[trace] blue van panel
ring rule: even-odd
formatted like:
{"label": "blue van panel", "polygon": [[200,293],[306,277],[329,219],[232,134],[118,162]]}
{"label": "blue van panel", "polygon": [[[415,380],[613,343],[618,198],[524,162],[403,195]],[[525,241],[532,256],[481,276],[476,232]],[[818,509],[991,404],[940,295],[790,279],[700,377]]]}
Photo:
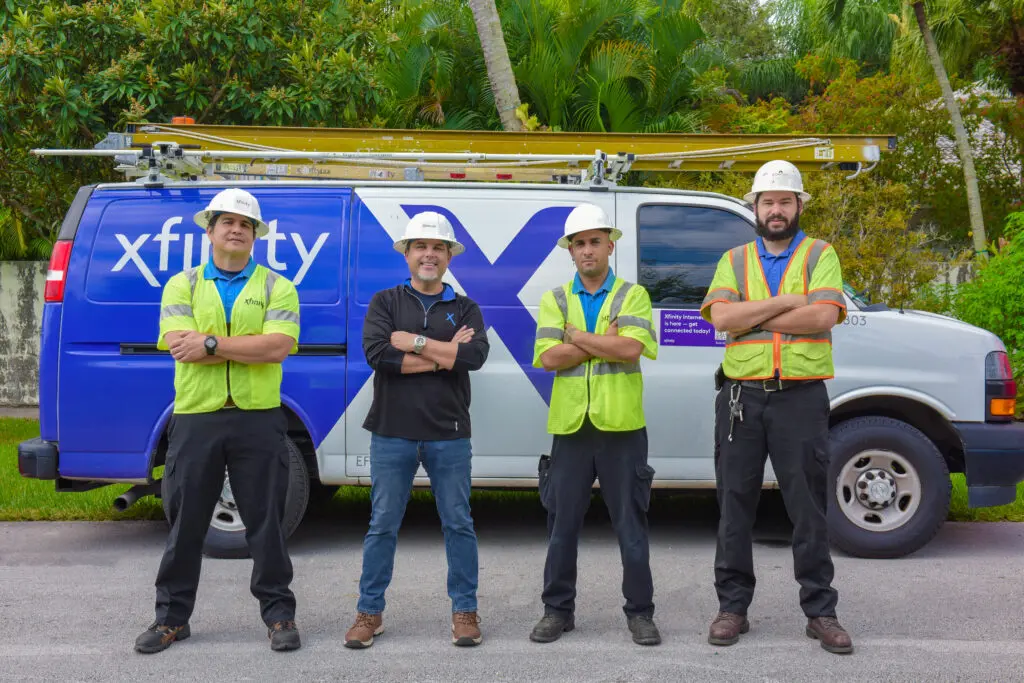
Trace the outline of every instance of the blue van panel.
{"label": "blue van panel", "polygon": [[[155,351],[162,287],[174,273],[210,258],[204,232],[194,224],[192,216],[204,208],[220,188],[116,189],[94,191],[79,226],[69,264],[61,327],[58,390],[61,476],[145,479],[150,453],[163,426],[161,418],[173,401],[173,358]],[[273,232],[254,244],[254,259],[295,281],[299,293],[301,323],[300,350],[330,346],[332,355],[292,356],[285,362],[283,390],[303,413],[316,443],[328,432],[344,409],[347,277],[345,220],[352,194],[349,188],[274,187],[252,189]]]}
{"label": "blue van panel", "polygon": [[286,360],[284,364],[284,376],[282,382],[282,402],[297,414],[306,426],[315,447],[319,445],[342,416],[346,406],[345,398],[347,356],[333,355],[320,357],[311,355],[296,355]]}
{"label": "blue van panel", "polygon": [[[361,343],[363,326],[369,302],[377,291],[398,285],[411,276],[403,256],[394,250],[393,241],[379,221],[357,195],[354,200],[352,224],[353,228],[351,258],[351,269],[354,277],[349,315],[349,338],[361,341],[350,345],[348,356],[346,407],[351,403],[372,374],[372,369],[368,366]],[[348,429],[361,428],[361,421],[347,426]]]}
{"label": "blue van panel", "polygon": [[79,452],[61,450],[59,458],[60,476],[66,478],[101,480],[145,480],[148,474],[149,453],[103,452]]}
{"label": "blue van panel", "polygon": [[59,441],[58,424],[58,387],[60,327],[62,303],[44,303],[41,330],[41,338],[39,368],[39,397],[40,437],[45,441]]}

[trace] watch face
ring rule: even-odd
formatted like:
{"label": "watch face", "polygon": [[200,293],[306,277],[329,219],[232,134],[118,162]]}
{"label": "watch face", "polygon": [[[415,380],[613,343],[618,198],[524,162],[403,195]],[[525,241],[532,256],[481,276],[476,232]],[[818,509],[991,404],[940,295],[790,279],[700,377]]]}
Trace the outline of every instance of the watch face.
{"label": "watch face", "polygon": [[205,345],[207,349],[214,348],[216,345],[216,339],[211,337],[209,337],[205,339]]}

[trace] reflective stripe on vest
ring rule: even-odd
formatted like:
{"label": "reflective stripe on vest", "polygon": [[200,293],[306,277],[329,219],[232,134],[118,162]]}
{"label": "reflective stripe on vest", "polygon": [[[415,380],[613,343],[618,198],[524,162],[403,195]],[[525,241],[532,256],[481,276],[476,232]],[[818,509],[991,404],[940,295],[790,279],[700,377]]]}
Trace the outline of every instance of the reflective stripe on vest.
{"label": "reflective stripe on vest", "polygon": [[[777,376],[783,379],[832,378],[831,331],[810,334],[798,335],[760,331],[737,336],[729,333],[722,367],[727,376],[736,379],[768,379]],[[739,301],[768,299],[771,295],[755,241],[730,249],[729,256],[737,286]],[[779,294],[807,294],[814,269],[828,244],[824,241],[805,238],[791,256],[779,286]]]}
{"label": "reflective stripe on vest", "polygon": [[[594,426],[603,431],[632,431],[645,426],[642,404],[643,379],[639,362],[610,362],[599,359],[591,359],[572,368],[556,371],[548,417],[549,432],[556,434],[568,434],[576,432],[582,425],[585,417],[589,417]],[[619,316],[634,284],[617,278],[599,313],[594,334],[604,334],[612,321],[618,319],[624,324],[651,329],[651,323],[646,319],[628,315]],[[579,297],[572,293],[572,283],[552,289],[552,295],[565,321],[582,330],[586,330],[586,323]],[[537,337],[562,339],[563,329],[542,327],[537,330]]]}

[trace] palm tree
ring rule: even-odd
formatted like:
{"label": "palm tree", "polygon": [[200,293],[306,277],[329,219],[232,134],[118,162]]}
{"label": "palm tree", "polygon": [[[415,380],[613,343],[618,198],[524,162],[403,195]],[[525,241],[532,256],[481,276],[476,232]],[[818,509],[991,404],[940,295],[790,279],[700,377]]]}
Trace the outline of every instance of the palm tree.
{"label": "palm tree", "polygon": [[933,35],[927,21],[923,1],[913,3],[913,8],[929,58],[942,91],[946,107],[950,114],[960,157],[963,164],[969,210],[974,246],[976,255],[987,255],[986,235],[981,205],[981,199],[970,141],[963,122],[958,103],[955,98]]}
{"label": "palm tree", "polygon": [[494,0],[468,0],[474,18],[494,99],[502,125],[506,131],[522,131],[522,124],[515,114],[515,110],[521,105],[513,72],[511,66],[498,12]]}

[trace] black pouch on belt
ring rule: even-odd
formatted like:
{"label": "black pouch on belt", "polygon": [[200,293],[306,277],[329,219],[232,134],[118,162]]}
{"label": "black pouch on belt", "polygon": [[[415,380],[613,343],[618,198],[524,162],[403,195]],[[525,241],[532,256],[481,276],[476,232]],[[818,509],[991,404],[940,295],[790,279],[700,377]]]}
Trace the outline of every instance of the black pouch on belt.
{"label": "black pouch on belt", "polygon": [[715,382],[715,387],[716,391],[721,390],[724,385],[726,377],[724,374],[724,370],[721,364],[717,368],[714,376]]}

